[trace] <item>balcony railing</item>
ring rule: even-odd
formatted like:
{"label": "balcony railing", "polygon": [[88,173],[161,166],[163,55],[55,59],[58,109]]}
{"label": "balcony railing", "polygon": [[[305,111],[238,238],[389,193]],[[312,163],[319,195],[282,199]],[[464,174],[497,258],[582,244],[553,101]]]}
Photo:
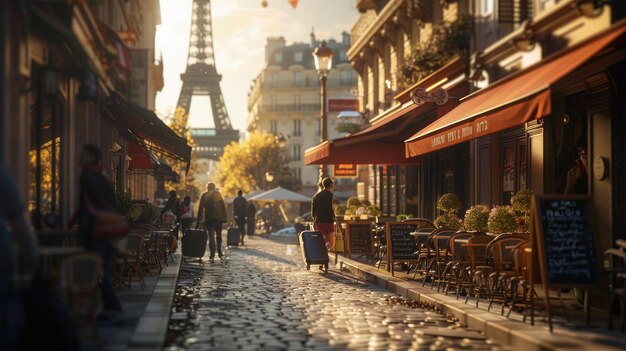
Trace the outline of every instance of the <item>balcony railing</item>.
{"label": "balcony railing", "polygon": [[270,105],[262,106],[261,109],[262,112],[308,112],[313,111],[313,112],[317,111],[319,112],[321,108],[319,103],[314,103],[312,104],[290,104]]}
{"label": "balcony railing", "polygon": [[[263,88],[282,88],[315,87],[319,87],[320,84],[318,79],[308,79],[301,81],[294,81],[290,80],[282,81],[265,81],[261,84]],[[327,79],[327,86],[331,87],[334,86],[354,86],[358,83],[356,78],[349,79]]]}

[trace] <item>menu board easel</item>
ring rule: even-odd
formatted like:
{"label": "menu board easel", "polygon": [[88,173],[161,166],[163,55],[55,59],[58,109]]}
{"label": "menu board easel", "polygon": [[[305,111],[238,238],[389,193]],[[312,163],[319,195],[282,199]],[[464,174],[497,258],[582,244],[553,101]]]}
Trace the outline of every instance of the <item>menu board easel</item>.
{"label": "menu board easel", "polygon": [[344,236],[346,248],[346,256],[350,259],[353,255],[373,257],[374,251],[372,227],[372,223],[369,221],[349,221],[345,222],[346,226]]}
{"label": "menu board easel", "polygon": [[[546,195],[540,196],[534,195],[532,201],[532,211],[534,218],[534,228],[532,237],[533,245],[533,252],[537,254],[539,270],[542,286],[545,291],[544,303],[551,333],[553,329],[549,297],[549,289],[563,287],[571,288],[576,287],[586,288],[585,295],[585,307],[588,322],[590,317],[590,308],[588,304],[588,288],[601,285],[601,272],[598,259],[597,244],[594,236],[592,207],[590,197],[585,195]],[[531,323],[534,323],[534,294],[531,293]],[[537,270],[532,268],[533,282],[536,278]]]}
{"label": "menu board easel", "polygon": [[416,263],[419,257],[416,253],[417,250],[414,237],[409,234],[415,231],[420,227],[421,222],[387,222],[386,225],[387,261],[387,268],[394,276],[394,261],[401,262]]}

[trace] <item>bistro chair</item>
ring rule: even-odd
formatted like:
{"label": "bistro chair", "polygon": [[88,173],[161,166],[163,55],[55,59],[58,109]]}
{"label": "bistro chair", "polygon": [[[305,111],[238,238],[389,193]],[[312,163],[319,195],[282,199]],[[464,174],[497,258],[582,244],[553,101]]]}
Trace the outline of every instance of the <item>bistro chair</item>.
{"label": "bistro chair", "polygon": [[423,287],[429,278],[431,282],[431,288],[433,288],[435,282],[439,283],[444,266],[445,267],[447,255],[447,247],[449,238],[456,233],[456,230],[444,229],[436,229],[431,235],[428,241],[428,265],[426,269],[426,273],[423,280]]}
{"label": "bistro chair", "polygon": [[413,233],[416,242],[417,250],[415,254],[418,258],[417,262],[413,268],[414,271],[413,278],[414,280],[417,273],[421,273],[423,278],[425,274],[428,265],[429,251],[428,242],[430,237],[437,228],[431,227],[422,227]]}
{"label": "bistro chair", "polygon": [[456,297],[458,300],[461,290],[462,282],[467,280],[465,268],[470,265],[469,252],[468,248],[466,245],[471,237],[475,235],[475,234],[467,232],[458,232],[451,236],[448,242],[448,256],[449,260],[446,265],[443,275],[444,282],[444,291],[447,296],[450,287],[454,286],[456,291]]}
{"label": "bistro chair", "polygon": [[488,275],[493,271],[493,266],[489,264],[487,252],[489,244],[496,238],[489,235],[474,235],[468,239],[467,245],[469,258],[469,265],[466,269],[468,280],[467,285],[468,285],[465,303],[467,303],[471,294],[474,293],[476,300],[476,307],[478,307],[481,293],[486,292],[484,284]]}
{"label": "bistro chair", "polygon": [[494,302],[502,303],[501,314],[504,315],[504,308],[508,305],[509,298],[507,286],[510,282],[510,278],[515,276],[514,264],[512,251],[512,247],[526,240],[526,236],[519,236],[515,234],[502,234],[490,244],[490,256],[493,260],[493,265],[494,271],[489,275],[488,279],[487,286],[490,291],[489,296],[489,303],[487,310],[489,311]]}
{"label": "bistro chair", "polygon": [[[609,274],[609,309],[613,306],[615,299],[618,299],[620,307],[620,331],[624,333],[626,322],[626,245],[626,241],[622,240],[618,240],[617,244],[620,248],[612,248],[605,251],[605,257],[609,259],[611,263],[611,267],[604,270]],[[608,326],[611,330],[613,326],[611,311],[608,312]]]}
{"label": "bistro chair", "polygon": [[82,253],[70,256],[63,260],[62,266],[62,270],[66,286],[66,296],[69,313],[77,331],[78,335],[81,339],[92,339],[99,345],[98,327],[97,320],[97,312],[100,299],[99,294],[98,277],[100,276],[102,268],[102,259],[100,255],[93,253]]}
{"label": "bistro chair", "polygon": [[143,252],[144,240],[144,236],[140,234],[132,233],[127,235],[127,252],[123,254],[120,275],[120,282],[127,283],[128,288],[131,288],[132,281],[136,279],[139,283],[141,287],[141,291],[145,289],[145,284],[141,262],[144,261]]}

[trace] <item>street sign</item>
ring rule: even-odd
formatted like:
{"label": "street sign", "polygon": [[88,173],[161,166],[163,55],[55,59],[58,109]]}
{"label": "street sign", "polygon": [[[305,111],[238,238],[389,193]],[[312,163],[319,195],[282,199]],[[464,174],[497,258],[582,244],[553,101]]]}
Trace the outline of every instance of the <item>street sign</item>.
{"label": "street sign", "polygon": [[358,111],[358,99],[328,99],[328,111],[331,112],[354,111]]}

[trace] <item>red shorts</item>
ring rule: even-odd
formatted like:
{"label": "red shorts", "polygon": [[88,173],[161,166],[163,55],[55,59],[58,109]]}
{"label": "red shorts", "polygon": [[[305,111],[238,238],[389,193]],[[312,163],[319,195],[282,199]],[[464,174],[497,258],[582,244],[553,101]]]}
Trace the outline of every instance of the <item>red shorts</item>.
{"label": "red shorts", "polygon": [[334,249],[335,239],[335,228],[334,223],[315,223],[314,225],[314,229],[321,232],[323,235],[328,249]]}

